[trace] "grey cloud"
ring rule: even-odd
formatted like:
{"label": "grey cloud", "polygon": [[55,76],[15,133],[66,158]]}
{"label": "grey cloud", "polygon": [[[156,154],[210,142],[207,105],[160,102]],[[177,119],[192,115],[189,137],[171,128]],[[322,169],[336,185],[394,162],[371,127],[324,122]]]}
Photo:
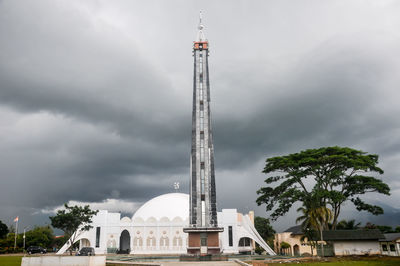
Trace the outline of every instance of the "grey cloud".
{"label": "grey cloud", "polygon": [[[262,166],[266,157],[294,152],[307,148],[332,145],[350,146],[381,155],[385,181],[390,182],[394,190],[399,190],[397,165],[399,141],[398,134],[398,74],[399,38],[395,33],[399,27],[398,5],[361,6],[356,1],[349,1],[345,10],[335,2],[307,1],[308,5],[283,1],[275,2],[214,2],[174,1],[170,2],[96,1],[73,2],[67,1],[1,1],[0,6],[0,108],[1,148],[0,177],[5,185],[0,187],[1,219],[23,213],[35,213],[39,209],[52,208],[70,200],[98,202],[114,197],[139,203],[165,192],[171,192],[173,182],[181,181],[183,193],[188,187],[191,117],[192,70],[191,43],[196,33],[197,11],[202,8],[211,49],[210,66],[213,122],[219,207],[228,208],[237,207],[241,211],[256,209],[258,215],[266,216],[262,207],[255,206],[256,191],[263,183]],[[44,217],[32,216],[31,221],[44,221]],[[389,201],[394,202],[399,199],[394,192]]]}

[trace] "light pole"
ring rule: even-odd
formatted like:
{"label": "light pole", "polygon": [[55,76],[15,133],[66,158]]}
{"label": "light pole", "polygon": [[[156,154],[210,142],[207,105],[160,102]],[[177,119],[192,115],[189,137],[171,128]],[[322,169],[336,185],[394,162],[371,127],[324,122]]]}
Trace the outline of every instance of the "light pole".
{"label": "light pole", "polygon": [[26,226],[25,228],[24,226],[23,237],[23,248],[25,252],[25,242],[26,236],[25,235],[26,229],[27,229],[31,226]]}

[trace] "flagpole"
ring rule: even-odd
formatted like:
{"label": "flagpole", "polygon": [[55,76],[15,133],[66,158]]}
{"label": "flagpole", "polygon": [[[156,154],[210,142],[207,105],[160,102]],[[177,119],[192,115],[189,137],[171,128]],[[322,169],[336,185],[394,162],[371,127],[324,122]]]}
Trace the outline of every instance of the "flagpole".
{"label": "flagpole", "polygon": [[18,223],[19,217],[17,217],[16,222],[16,226],[15,237],[14,250],[16,249],[16,245],[18,230]]}

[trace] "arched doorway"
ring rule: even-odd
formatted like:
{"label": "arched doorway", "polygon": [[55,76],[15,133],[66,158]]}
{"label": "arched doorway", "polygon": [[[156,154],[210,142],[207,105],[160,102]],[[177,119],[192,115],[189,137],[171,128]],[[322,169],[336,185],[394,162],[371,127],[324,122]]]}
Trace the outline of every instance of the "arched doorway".
{"label": "arched doorway", "polygon": [[241,247],[251,247],[251,239],[247,237],[243,237],[241,238],[240,238],[238,246]]}
{"label": "arched doorway", "polygon": [[238,249],[240,254],[251,254],[252,250],[252,240],[250,238],[246,237],[243,237],[239,239],[238,245]]}
{"label": "arched doorway", "polygon": [[120,248],[119,253],[123,253],[128,254],[130,253],[130,235],[128,231],[127,230],[123,230],[120,237]]}
{"label": "arched doorway", "polygon": [[80,238],[79,249],[80,249],[84,247],[90,247],[91,245],[90,246],[90,241],[86,238],[82,238],[81,240]]}
{"label": "arched doorway", "polygon": [[299,244],[298,246],[297,244],[293,246],[293,252],[294,256],[299,256],[300,254]]}

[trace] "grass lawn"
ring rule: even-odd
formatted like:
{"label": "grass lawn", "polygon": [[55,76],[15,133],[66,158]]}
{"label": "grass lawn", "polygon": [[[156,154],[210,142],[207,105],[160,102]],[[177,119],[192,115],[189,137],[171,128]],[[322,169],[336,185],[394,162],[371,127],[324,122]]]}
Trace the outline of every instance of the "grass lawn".
{"label": "grass lawn", "polygon": [[278,263],[268,264],[268,266],[273,266],[292,265],[313,266],[398,266],[400,265],[400,261],[343,261],[339,262],[325,262],[305,263],[288,263],[282,264]]}
{"label": "grass lawn", "polygon": [[[322,262],[314,262],[288,263],[283,264],[285,265],[292,265],[313,266],[399,266],[400,264],[400,258],[373,258],[375,259],[357,260],[348,260],[348,259]],[[268,263],[268,266],[282,266],[282,263]]]}
{"label": "grass lawn", "polygon": [[0,265],[3,266],[20,266],[21,264],[22,256],[0,256]]}

